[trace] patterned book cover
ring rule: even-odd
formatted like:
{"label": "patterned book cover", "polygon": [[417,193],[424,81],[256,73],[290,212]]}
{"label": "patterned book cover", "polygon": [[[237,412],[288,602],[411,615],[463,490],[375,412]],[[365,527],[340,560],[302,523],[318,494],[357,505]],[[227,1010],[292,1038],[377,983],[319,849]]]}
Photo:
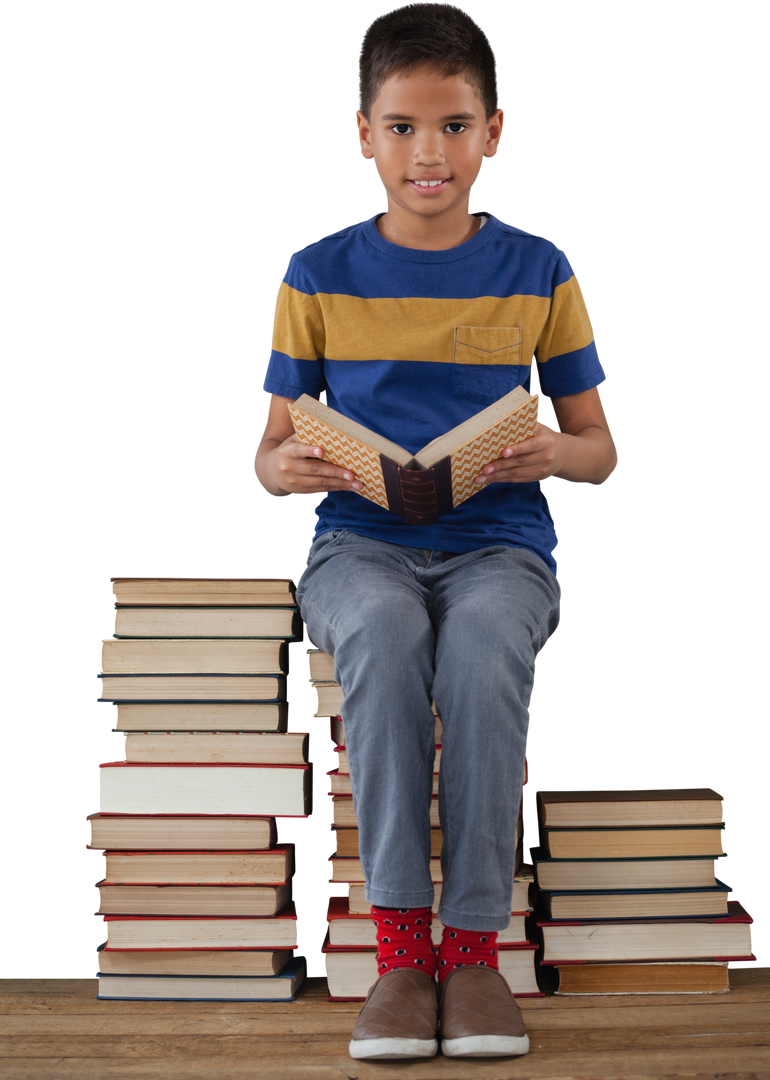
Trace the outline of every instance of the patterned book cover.
{"label": "patterned book cover", "polygon": [[326,460],[355,472],[357,478],[364,486],[360,494],[388,510],[388,501],[379,452],[364,443],[341,432],[331,425],[311,416],[295,403],[288,406],[296,434],[302,444],[323,446]]}
{"label": "patterned book cover", "polygon": [[453,506],[456,506],[479,490],[474,481],[485,465],[501,456],[503,449],[533,436],[537,425],[538,397],[534,396],[519,409],[451,453],[452,491]]}
{"label": "patterned book cover", "polygon": [[[449,479],[449,470],[441,468],[446,458],[428,470],[409,470],[365,442],[365,429],[361,427],[359,439],[334,427],[335,412],[322,405],[319,409],[330,418],[322,419],[307,412],[302,398],[288,406],[296,434],[303,444],[324,446],[327,461],[353,470],[364,486],[359,494],[415,523],[431,524],[448,509],[458,505],[480,489],[474,482],[484,465],[500,457],[504,448],[534,435],[537,421],[538,397],[529,397],[524,404],[453,450],[449,456],[451,480],[444,491],[444,478]],[[393,478],[401,487],[401,500],[393,497]],[[320,405],[313,400],[310,407],[317,409]],[[420,460],[421,450],[415,457]]]}

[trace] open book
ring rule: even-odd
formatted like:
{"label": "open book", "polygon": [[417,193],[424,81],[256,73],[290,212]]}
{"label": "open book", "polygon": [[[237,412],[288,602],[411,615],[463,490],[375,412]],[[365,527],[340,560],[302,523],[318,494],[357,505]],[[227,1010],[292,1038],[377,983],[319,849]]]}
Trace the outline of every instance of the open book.
{"label": "open book", "polygon": [[364,488],[358,493],[399,515],[410,524],[431,525],[441,516],[480,490],[474,481],[485,465],[499,458],[506,447],[535,435],[538,396],[531,396],[520,386],[508,394],[430,443],[413,456],[408,451],[307,395],[303,395],[288,407],[297,436],[302,444],[323,446],[326,460],[353,471]]}

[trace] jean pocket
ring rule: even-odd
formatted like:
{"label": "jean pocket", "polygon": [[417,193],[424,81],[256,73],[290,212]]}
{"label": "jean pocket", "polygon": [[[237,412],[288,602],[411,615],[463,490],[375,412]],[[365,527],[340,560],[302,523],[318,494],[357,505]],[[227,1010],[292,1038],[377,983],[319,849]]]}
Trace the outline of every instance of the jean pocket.
{"label": "jean pocket", "polygon": [[323,551],[324,551],[347,535],[347,530],[332,530],[324,533],[317,537],[313,542],[309,551],[306,565],[310,566],[311,562]]}
{"label": "jean pocket", "polygon": [[302,563],[302,568],[297,579],[297,592],[299,592],[300,584],[300,580],[305,572],[315,560],[329,545],[334,543],[346,534],[347,529],[334,529],[329,532],[322,532],[321,536],[309,543],[305,555],[305,562]]}
{"label": "jean pocket", "polygon": [[530,373],[530,365],[521,363],[521,328],[517,326],[505,327],[490,327],[456,326],[454,331],[453,354],[453,391],[456,395],[488,405],[527,381]]}

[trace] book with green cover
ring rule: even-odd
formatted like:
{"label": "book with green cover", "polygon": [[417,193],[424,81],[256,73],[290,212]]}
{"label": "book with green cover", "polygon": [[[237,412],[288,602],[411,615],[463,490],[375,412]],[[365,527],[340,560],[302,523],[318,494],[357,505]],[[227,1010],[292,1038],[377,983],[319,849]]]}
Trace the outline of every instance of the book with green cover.
{"label": "book with green cover", "polygon": [[296,434],[302,444],[322,446],[328,461],[353,471],[364,487],[358,493],[402,517],[410,524],[429,525],[481,489],[474,481],[484,466],[499,458],[505,448],[534,435],[537,422],[537,396],[532,396],[521,386],[430,443],[413,455],[398,445],[307,395],[303,395],[288,406]]}

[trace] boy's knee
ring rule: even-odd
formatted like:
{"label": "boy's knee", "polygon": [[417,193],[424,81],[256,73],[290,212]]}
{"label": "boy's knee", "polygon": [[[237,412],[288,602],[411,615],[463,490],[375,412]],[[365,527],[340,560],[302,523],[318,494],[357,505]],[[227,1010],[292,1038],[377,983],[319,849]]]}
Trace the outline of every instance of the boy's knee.
{"label": "boy's knee", "polygon": [[406,651],[421,647],[432,640],[432,627],[426,613],[421,613],[421,617],[406,608],[397,596],[372,599],[363,598],[340,619],[337,628],[338,647],[351,646],[361,650],[365,648],[390,651],[402,655]]}

